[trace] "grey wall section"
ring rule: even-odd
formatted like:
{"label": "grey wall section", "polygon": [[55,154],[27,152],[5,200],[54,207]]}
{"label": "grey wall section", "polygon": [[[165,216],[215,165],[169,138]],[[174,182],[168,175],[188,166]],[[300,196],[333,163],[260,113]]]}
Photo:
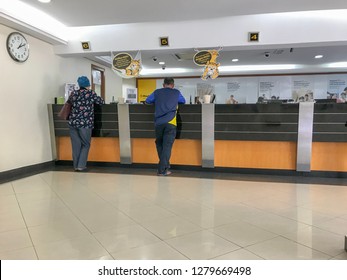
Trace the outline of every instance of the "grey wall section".
{"label": "grey wall section", "polygon": [[299,105],[299,115],[298,130],[297,153],[297,171],[307,172],[311,172],[311,165],[312,143],[313,122],[314,102],[300,102]]}
{"label": "grey wall section", "polygon": [[132,162],[131,144],[130,131],[129,109],[129,105],[127,104],[118,104],[118,117],[119,133],[120,155],[120,163],[123,164],[131,164]]}
{"label": "grey wall section", "polygon": [[213,168],[214,168],[214,127],[215,105],[213,104],[202,104],[202,139],[202,167]]}

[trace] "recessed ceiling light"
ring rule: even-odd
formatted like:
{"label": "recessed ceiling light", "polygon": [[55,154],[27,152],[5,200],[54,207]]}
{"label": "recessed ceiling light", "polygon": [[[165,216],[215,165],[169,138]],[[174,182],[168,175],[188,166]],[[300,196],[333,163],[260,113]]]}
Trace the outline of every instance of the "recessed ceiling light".
{"label": "recessed ceiling light", "polygon": [[162,61],[158,63],[161,65],[164,65],[166,63]]}
{"label": "recessed ceiling light", "polygon": [[333,63],[327,64],[327,67],[337,68],[341,68],[339,67],[343,68],[347,67],[347,62],[335,62],[337,63]]}
{"label": "recessed ceiling light", "polygon": [[238,59],[232,59],[232,62],[238,62],[240,60]]}
{"label": "recessed ceiling light", "polygon": [[[147,75],[163,74],[163,70],[162,68],[158,69],[148,69],[142,68],[140,75],[144,76]],[[189,72],[189,69],[179,68],[166,68],[165,73],[166,74],[172,74],[185,73]]]}
{"label": "recessed ceiling light", "polygon": [[323,55],[316,55],[315,58],[318,59],[323,58]]}
{"label": "recessed ceiling light", "polygon": [[50,0],[38,0],[39,2],[44,3],[50,3],[52,1]]}
{"label": "recessed ceiling light", "polygon": [[230,66],[220,66],[219,69],[220,72],[237,71],[259,71],[284,70],[297,69],[298,67],[297,65],[293,64],[276,64],[274,65],[250,65]]}

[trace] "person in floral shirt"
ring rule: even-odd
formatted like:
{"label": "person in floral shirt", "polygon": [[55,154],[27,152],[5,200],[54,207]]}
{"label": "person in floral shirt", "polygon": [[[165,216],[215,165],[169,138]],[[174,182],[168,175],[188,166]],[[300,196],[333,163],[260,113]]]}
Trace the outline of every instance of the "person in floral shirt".
{"label": "person in floral shirt", "polygon": [[105,104],[104,100],[93,91],[90,88],[90,80],[85,76],[80,76],[77,81],[79,86],[78,90],[73,91],[69,97],[68,102],[72,104],[71,113],[70,112],[68,123],[69,125],[72,149],[73,164],[75,171],[86,171],[87,161],[90,147],[92,131],[94,127],[94,104]]}

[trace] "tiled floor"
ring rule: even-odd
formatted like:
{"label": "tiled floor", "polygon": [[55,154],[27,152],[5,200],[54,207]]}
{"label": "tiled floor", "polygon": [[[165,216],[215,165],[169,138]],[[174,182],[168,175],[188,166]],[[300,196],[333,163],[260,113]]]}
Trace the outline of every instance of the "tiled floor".
{"label": "tiled floor", "polygon": [[202,178],[203,176],[188,176],[183,172],[178,172],[169,177],[157,177],[154,173],[140,174],[101,172],[78,173],[67,171],[51,171],[6,183],[0,185],[0,259],[80,259],[111,259],[138,260],[147,259],[182,260],[186,259],[251,260],[267,259],[274,260],[321,259],[319,260],[338,259],[347,260],[347,254],[344,249],[344,237],[347,233],[347,180],[345,186],[342,178],[337,184],[303,183],[288,179],[288,183],[263,178],[257,181],[248,176],[233,178]]}

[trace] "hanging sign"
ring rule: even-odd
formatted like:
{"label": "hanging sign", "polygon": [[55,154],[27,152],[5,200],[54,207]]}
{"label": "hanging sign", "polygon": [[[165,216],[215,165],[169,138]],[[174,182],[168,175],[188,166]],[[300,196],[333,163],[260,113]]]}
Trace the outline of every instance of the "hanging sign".
{"label": "hanging sign", "polygon": [[112,62],[114,68],[118,70],[123,70],[127,68],[131,63],[132,59],[131,55],[127,53],[119,53],[113,57],[113,61]]}
{"label": "hanging sign", "polygon": [[196,53],[193,58],[194,63],[200,66],[205,66],[211,60],[212,56],[210,52],[205,50],[204,50]]}
{"label": "hanging sign", "polygon": [[221,64],[216,62],[217,58],[219,55],[221,48],[218,50],[205,50],[199,51],[194,55],[193,59],[194,63],[200,66],[204,66],[204,71],[201,77],[202,80],[213,79],[217,78],[219,76],[219,72],[218,68]]}
{"label": "hanging sign", "polygon": [[131,55],[127,53],[119,53],[115,55],[112,54],[113,59],[112,62],[112,67],[113,71],[123,78],[131,78],[139,76],[141,69],[141,60],[140,56],[141,56],[140,52],[138,52],[134,60]]}

